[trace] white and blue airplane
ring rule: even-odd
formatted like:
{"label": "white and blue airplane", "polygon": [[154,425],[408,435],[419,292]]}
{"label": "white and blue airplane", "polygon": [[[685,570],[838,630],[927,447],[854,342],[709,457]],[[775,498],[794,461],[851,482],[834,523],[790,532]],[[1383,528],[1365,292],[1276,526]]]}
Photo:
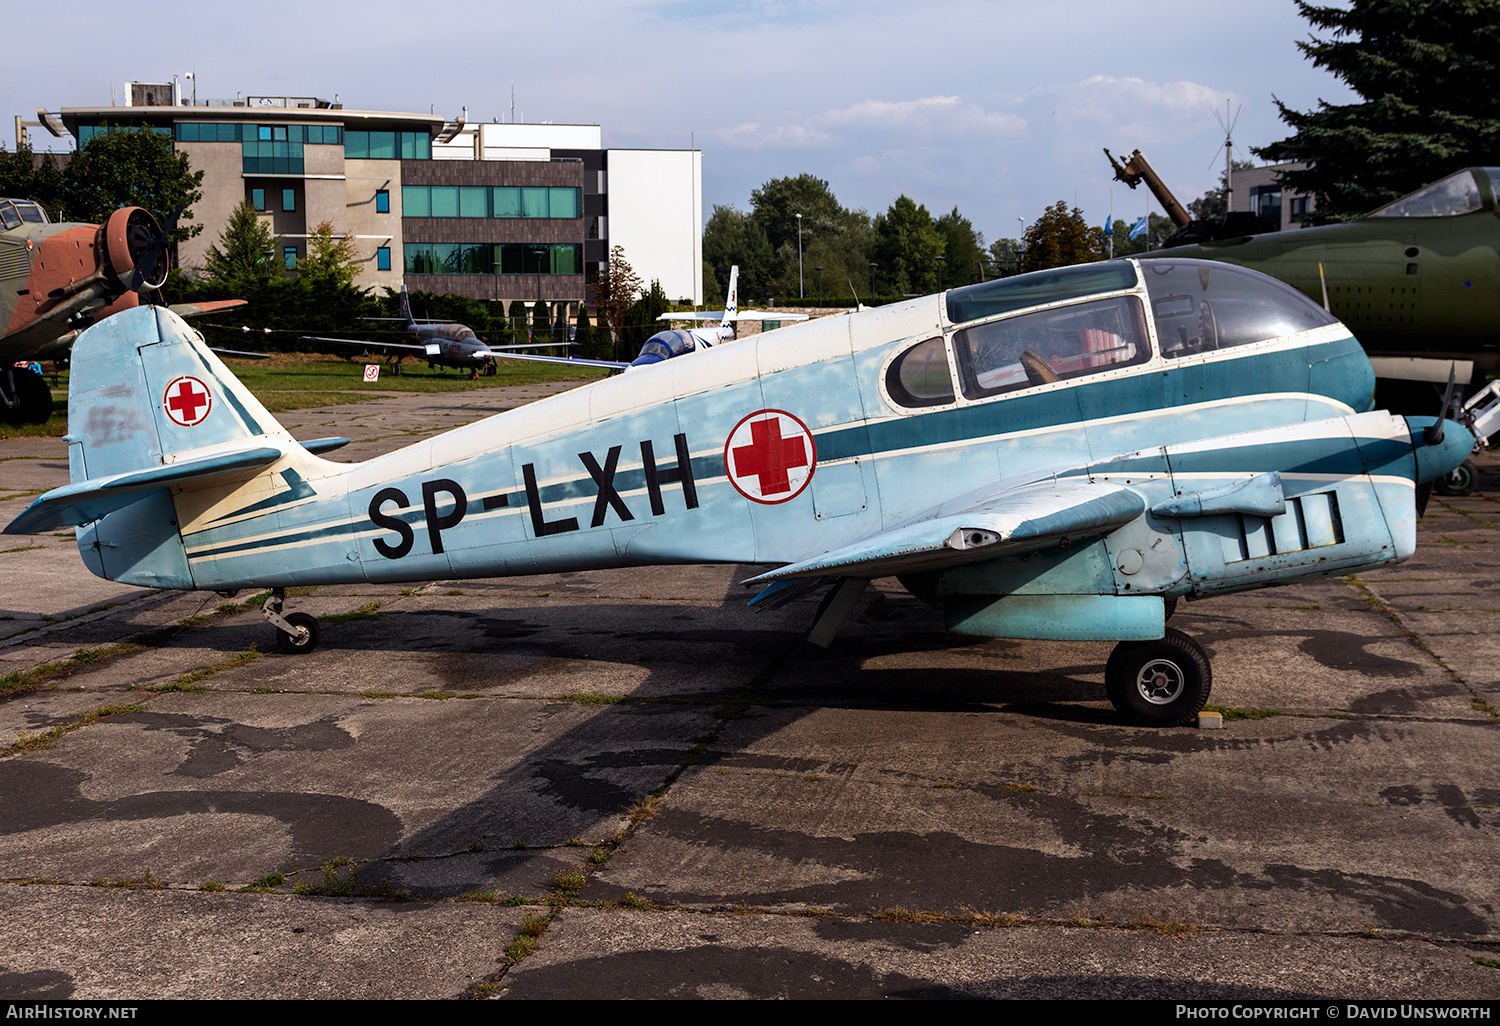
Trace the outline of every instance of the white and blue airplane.
{"label": "white and blue airplane", "polygon": [[731,268],[725,311],[719,312],[685,312],[665,313],[657,317],[658,321],[720,320],[717,326],[680,329],[665,329],[654,334],[643,344],[638,356],[628,363],[571,357],[544,356],[511,352],[502,354],[505,358],[608,368],[625,371],[641,368],[712,347],[736,337],[735,323],[739,321],[806,321],[809,315],[738,310],[737,285],[738,265]]}
{"label": "white and blue airplane", "polygon": [[298,444],[176,315],[157,307],[127,310],[89,329],[77,340],[69,399],[70,484],[44,494],[5,529],[18,534],[75,526],[82,559],[97,576],[139,586],[202,590],[273,589],[263,609],[284,652],[310,652],[320,639],[312,616],[283,612],[284,589],[295,585],[451,579],[678,563],[772,564],[746,584],[769,585],[751,604],[768,607],[819,580],[833,584],[809,637],[826,645],[870,579],[892,576],[943,612],[950,631],[986,637],[1117,641],[1105,671],[1108,696],[1125,716],[1151,726],[1191,723],[1208,697],[1212,670],[1201,646],[1165,622],[1176,600],[1347,574],[1397,562],[1413,554],[1419,496],[1469,454],[1474,439],[1456,422],[1371,412],[1371,364],[1346,327],[1288,285],[1230,264],[1166,258],[1075,266],[991,281],[880,308],[812,321],[578,388],[357,464],[338,464],[317,456],[337,440]]}

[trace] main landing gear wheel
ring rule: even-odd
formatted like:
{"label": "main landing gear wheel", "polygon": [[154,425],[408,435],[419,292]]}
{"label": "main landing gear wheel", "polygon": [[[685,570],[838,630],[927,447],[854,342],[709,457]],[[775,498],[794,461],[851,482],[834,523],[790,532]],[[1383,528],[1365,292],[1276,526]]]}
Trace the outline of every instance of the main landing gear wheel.
{"label": "main landing gear wheel", "polygon": [[1441,495],[1458,497],[1472,495],[1477,489],[1477,468],[1472,461],[1466,459],[1461,465],[1434,483],[1434,489]]}
{"label": "main landing gear wheel", "polygon": [[1206,653],[1191,637],[1168,627],[1162,640],[1141,642],[1121,642],[1112,653],[1105,669],[1106,689],[1111,702],[1119,712],[1140,725],[1166,727],[1186,725],[1194,721],[1208,699],[1211,685],[1211,667]]}
{"label": "main landing gear wheel", "polygon": [[282,588],[272,590],[262,607],[262,613],[276,630],[276,647],[285,654],[305,654],[315,650],[320,640],[320,628],[316,619],[309,614],[298,612],[281,614],[286,591]]}
{"label": "main landing gear wheel", "polygon": [[0,373],[0,418],[13,425],[45,423],[51,415],[53,406],[52,393],[42,376],[27,368],[4,368]]}
{"label": "main landing gear wheel", "polygon": [[287,654],[305,654],[315,649],[320,641],[320,629],[317,619],[310,615],[299,611],[286,614],[285,619],[292,627],[302,629],[307,633],[294,635],[278,628],[276,632],[276,644],[279,650]]}

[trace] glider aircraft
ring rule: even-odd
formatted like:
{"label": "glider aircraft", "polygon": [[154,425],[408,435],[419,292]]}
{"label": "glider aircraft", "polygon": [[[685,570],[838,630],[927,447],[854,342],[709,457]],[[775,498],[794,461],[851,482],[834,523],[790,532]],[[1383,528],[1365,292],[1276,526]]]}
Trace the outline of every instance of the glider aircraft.
{"label": "glider aircraft", "polygon": [[1346,326],[1290,287],[1252,271],[1216,262],[1164,259],[1083,265],[1011,277],[750,337],[647,372],[606,378],[357,464],[329,463],[298,443],[177,317],[162,309],[127,310],[82,334],[70,386],[70,484],[47,492],[5,529],[16,534],[75,526],[83,561],[99,577],[149,587],[210,590],[273,589],[263,608],[283,652],[310,652],[320,641],[315,618],[283,609],[285,589],[297,585],[466,578],[672,563],[769,563],[752,606],[767,608],[822,581],[831,587],[808,640],[827,645],[870,579],[892,576],[943,612],[949,630],[979,637],[1116,640],[1105,674],[1108,697],[1127,718],[1158,727],[1192,722],[1210,694],[1210,659],[1191,637],[1165,625],[1172,601],[1353,573],[1403,560],[1413,554],[1419,497],[1470,452],[1474,439],[1456,422],[1369,411],[1374,380],[1370,362]]}

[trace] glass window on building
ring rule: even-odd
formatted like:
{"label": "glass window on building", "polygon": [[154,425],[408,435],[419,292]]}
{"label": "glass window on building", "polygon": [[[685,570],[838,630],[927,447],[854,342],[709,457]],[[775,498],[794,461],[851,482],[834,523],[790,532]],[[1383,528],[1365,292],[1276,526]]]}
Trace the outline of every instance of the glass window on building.
{"label": "glass window on building", "polygon": [[550,273],[557,274],[582,274],[581,253],[581,245],[555,244],[550,247]]}
{"label": "glass window on building", "polygon": [[297,268],[298,254],[297,246],[287,246],[283,248],[283,259],[285,267],[289,269],[293,269]]}
{"label": "glass window on building", "polygon": [[460,274],[462,246],[455,244],[431,243],[433,273],[446,274]]}
{"label": "glass window on building", "polygon": [[555,218],[577,218],[581,216],[579,197],[580,190],[572,188],[551,188],[549,192],[549,216]]}
{"label": "glass window on building", "polygon": [[385,246],[377,249],[377,269],[381,271],[387,271],[391,270],[391,251],[389,246]]}
{"label": "glass window on building", "polygon": [[375,206],[376,212],[383,213],[390,213],[389,190],[377,190],[375,197]]}
{"label": "glass window on building", "polygon": [[434,186],[430,188],[431,204],[430,217],[457,217],[459,213],[459,204],[458,187],[452,186]]}
{"label": "glass window on building", "polygon": [[1273,225],[1279,226],[1281,222],[1282,192],[1279,185],[1254,187],[1251,190],[1251,204],[1253,212]]}
{"label": "glass window on building", "polygon": [[399,136],[400,159],[430,159],[430,139],[426,132],[401,132]]}
{"label": "glass window on building", "polygon": [[515,218],[521,216],[521,190],[517,187],[497,187],[492,189],[492,216],[499,218]]}
{"label": "glass window on building", "polygon": [[272,126],[257,126],[257,138],[261,141],[272,141]]}
{"label": "glass window on building", "polygon": [[258,211],[264,212],[266,209],[265,190],[262,188],[253,188],[251,191],[251,205]]}
{"label": "glass window on building", "polygon": [[548,216],[548,188],[524,188],[521,190],[522,196],[522,216],[528,218],[543,218]]}
{"label": "glass window on building", "polygon": [[405,273],[416,274],[424,274],[433,273],[431,269],[432,265],[430,245],[425,244],[403,243]]}
{"label": "glass window on building", "polygon": [[461,187],[459,191],[459,216],[466,217],[480,218],[488,216],[488,188],[478,187]]}
{"label": "glass window on building", "polygon": [[430,192],[427,186],[403,186],[403,217],[424,217],[431,216],[430,201]]}
{"label": "glass window on building", "polygon": [[372,159],[396,159],[396,132],[371,131],[369,135],[369,150],[368,157]]}
{"label": "glass window on building", "polygon": [[296,193],[294,189],[282,189],[282,210],[286,212],[294,212],[296,209]]}

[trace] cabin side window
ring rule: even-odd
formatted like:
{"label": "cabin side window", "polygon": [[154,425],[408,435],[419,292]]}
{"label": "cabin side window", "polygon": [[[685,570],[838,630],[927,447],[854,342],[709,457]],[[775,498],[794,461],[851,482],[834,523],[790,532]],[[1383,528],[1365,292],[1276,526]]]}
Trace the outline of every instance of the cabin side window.
{"label": "cabin side window", "polygon": [[1263,275],[1226,264],[1198,261],[1177,262],[1166,258],[1143,261],[1142,268],[1163,357],[1172,359],[1264,341],[1335,323],[1332,316],[1295,289]]}
{"label": "cabin side window", "polygon": [[1013,317],[964,329],[953,335],[964,395],[974,399],[1147,362],[1151,356],[1141,303],[1137,297],[1125,296]]}
{"label": "cabin side window", "polygon": [[887,390],[893,401],[904,407],[921,407],[947,404],[956,400],[943,338],[939,337],[927,340],[909,349],[894,360],[888,369],[886,379]]}

